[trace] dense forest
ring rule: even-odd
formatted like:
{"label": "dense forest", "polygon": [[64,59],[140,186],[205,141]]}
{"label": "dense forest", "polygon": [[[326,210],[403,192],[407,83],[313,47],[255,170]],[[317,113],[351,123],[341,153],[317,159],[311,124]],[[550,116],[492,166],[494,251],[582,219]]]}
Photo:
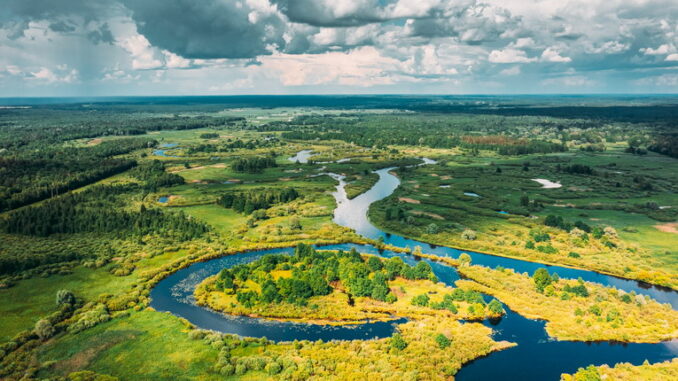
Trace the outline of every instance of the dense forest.
{"label": "dense forest", "polygon": [[155,140],[145,138],[110,140],[90,147],[77,147],[47,146],[41,149],[21,151],[17,153],[7,152],[0,154],[0,211],[10,210],[22,206],[75,189],[129,169],[136,165],[136,161],[132,159],[114,157],[136,150],[156,145]]}
{"label": "dense forest", "polygon": [[299,197],[298,191],[294,188],[272,189],[262,189],[254,189],[244,192],[238,192],[223,194],[216,203],[226,208],[231,208],[240,213],[249,214],[256,210],[262,209],[266,209],[276,204],[284,203],[292,201]]}
{"label": "dense forest", "polygon": [[92,232],[102,233],[117,232],[127,235],[136,235],[140,236],[154,233],[173,236],[180,240],[188,240],[204,234],[208,229],[206,225],[190,220],[181,213],[168,213],[155,209],[148,209],[143,206],[136,210],[125,209],[117,200],[118,196],[138,190],[138,186],[131,184],[126,185],[97,185],[80,192],[68,194],[48,200],[38,205],[24,208],[8,213],[0,222],[0,230],[7,233],[41,236],[47,236],[52,234]]}
{"label": "dense forest", "polygon": [[243,158],[237,159],[232,165],[232,169],[237,172],[246,173],[261,173],[264,169],[268,168],[277,167],[277,164],[273,155],[268,155],[270,156],[262,157],[260,156]]}
{"label": "dense forest", "polygon": [[[246,306],[258,303],[274,303],[283,301],[296,304],[305,305],[310,297],[330,294],[332,290],[331,282],[340,282],[345,286],[348,294],[353,297],[369,297],[382,301],[396,301],[396,296],[389,290],[388,281],[398,277],[403,277],[407,279],[426,279],[437,280],[427,262],[420,262],[415,266],[409,266],[397,257],[383,261],[374,256],[364,258],[354,249],[348,252],[317,251],[308,245],[299,244],[296,248],[293,256],[275,255],[268,255],[252,263],[239,265],[222,270],[217,277],[216,288],[229,293],[236,293],[238,302]],[[242,290],[241,285],[248,281],[253,281],[260,286],[261,292],[250,290]],[[290,271],[292,276],[273,279],[269,273],[274,270]]]}
{"label": "dense forest", "polygon": [[166,172],[164,164],[158,160],[152,160],[154,161],[147,162],[134,168],[130,173],[132,176],[144,182],[146,190],[150,192],[155,192],[160,187],[167,187],[184,183],[184,178],[176,174]]}
{"label": "dense forest", "polygon": [[[264,130],[283,130],[282,137],[287,139],[304,140],[342,140],[366,147],[384,148],[389,145],[405,145],[426,146],[434,148],[450,148],[459,147],[472,150],[484,149],[496,151],[503,155],[517,155],[535,153],[561,152],[568,150],[564,145],[542,140],[508,136],[475,136],[470,134],[469,126],[454,119],[413,121],[408,116],[396,117],[348,117],[305,116],[296,118],[292,122],[260,127]],[[506,128],[502,131],[500,127],[505,123],[488,117],[488,124],[494,126],[488,132],[500,131],[505,134]],[[395,124],[401,128],[388,127]]]}

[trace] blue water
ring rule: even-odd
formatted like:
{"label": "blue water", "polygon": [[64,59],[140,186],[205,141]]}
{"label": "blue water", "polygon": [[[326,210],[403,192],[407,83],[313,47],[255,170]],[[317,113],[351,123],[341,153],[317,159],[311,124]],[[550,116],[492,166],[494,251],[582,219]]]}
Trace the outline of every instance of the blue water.
{"label": "blue water", "polygon": [[168,157],[178,157],[180,156],[168,155],[166,153],[167,151],[172,148],[176,148],[178,145],[178,143],[166,143],[158,145],[161,148],[166,148],[164,149],[158,149],[153,151],[153,155],[157,156]]}
{"label": "blue water", "polygon": [[158,202],[163,203],[167,203],[169,199],[169,197],[165,196],[158,198]]}
{"label": "blue water", "polygon": [[293,156],[288,158],[289,161],[294,162],[304,163],[308,163],[308,159],[312,156],[313,156],[312,150],[303,150],[298,152]]}
{"label": "blue water", "polygon": [[[494,339],[515,342],[519,346],[491,354],[465,365],[455,377],[459,380],[513,379],[518,380],[558,380],[561,373],[571,373],[590,364],[614,364],[620,362],[639,364],[646,360],[657,362],[671,359],[678,355],[678,340],[656,344],[629,344],[556,341],[549,338],[544,329],[544,322],[527,319],[505,307],[508,314],[498,321],[483,322],[494,330]],[[284,322],[275,322],[254,318],[226,316],[194,304],[193,293],[195,286],[208,276],[215,274],[223,267],[254,260],[266,254],[289,254],[293,249],[273,249],[238,254],[195,264],[172,275],[160,282],[151,292],[151,306],[160,311],[169,311],[190,321],[200,327],[245,336],[266,337],[273,340],[287,341],[297,339],[348,340],[391,336],[395,325],[405,320],[389,322],[372,322],[350,327],[340,327]],[[382,239],[385,243],[403,248],[421,246],[424,252],[439,256],[456,258],[463,252],[470,254],[473,263],[494,268],[500,266],[531,274],[538,268],[547,267],[551,273],[556,272],[563,278],[579,278],[631,292],[648,295],[661,302],[670,304],[676,309],[678,305],[678,293],[638,282],[586,271],[558,266],[551,266],[429,244],[382,231],[369,222],[367,212],[371,204],[388,196],[399,186],[399,179],[390,173],[394,168],[387,168],[376,171],[380,178],[373,188],[350,201],[346,196],[343,175],[329,174],[340,182],[334,194],[337,204],[333,221],[371,239]],[[381,251],[370,245],[342,244],[321,247],[332,250],[349,250],[354,247],[360,252],[379,255],[384,257],[399,256],[412,265],[418,260],[414,256],[388,251]],[[434,272],[442,282],[452,286],[459,277],[455,268],[425,259],[420,259],[430,263]]]}
{"label": "blue water", "polygon": [[397,324],[404,323],[406,319],[399,319],[388,322],[368,322],[363,324],[336,326],[283,322],[240,316],[228,316],[195,304],[193,293],[197,285],[206,278],[216,274],[223,268],[256,260],[267,254],[292,254],[293,248],[284,248],[242,253],[195,264],[180,270],[164,279],[155,286],[151,292],[151,307],[159,311],[167,311],[190,321],[201,328],[250,337],[264,337],[276,341],[311,340],[347,340],[381,338],[391,336]]}

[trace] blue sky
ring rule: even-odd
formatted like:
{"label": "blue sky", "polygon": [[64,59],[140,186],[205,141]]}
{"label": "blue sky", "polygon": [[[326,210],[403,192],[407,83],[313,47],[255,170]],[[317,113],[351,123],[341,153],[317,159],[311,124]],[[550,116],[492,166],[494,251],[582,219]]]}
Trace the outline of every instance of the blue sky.
{"label": "blue sky", "polygon": [[92,96],[119,95],[403,93],[448,94],[487,93],[678,93],[678,0],[380,0],[92,0],[3,0],[0,10],[0,96]]}

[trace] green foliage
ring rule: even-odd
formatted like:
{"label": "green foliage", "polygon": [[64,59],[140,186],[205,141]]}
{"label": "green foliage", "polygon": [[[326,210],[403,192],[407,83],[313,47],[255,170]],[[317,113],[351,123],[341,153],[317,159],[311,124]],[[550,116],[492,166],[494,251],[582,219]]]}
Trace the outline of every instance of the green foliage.
{"label": "green foliage", "polygon": [[565,291],[576,295],[582,297],[588,297],[589,295],[588,289],[586,287],[582,281],[578,285],[574,286],[567,285],[562,289]]}
{"label": "green foliage", "polygon": [[104,304],[98,303],[89,310],[80,314],[78,320],[76,321],[68,327],[68,331],[76,333],[92,327],[100,323],[110,320],[111,317],[108,310]]}
{"label": "green foliage", "polygon": [[138,166],[130,171],[130,175],[144,182],[145,189],[150,192],[155,192],[162,187],[171,187],[169,186],[184,184],[184,178],[176,174],[168,173],[165,170],[164,164],[158,160],[154,160]]}
{"label": "green foliage", "polygon": [[238,212],[246,214],[250,214],[256,210],[265,209],[277,204],[290,202],[298,198],[299,194],[296,189],[292,188],[275,189],[255,189],[244,192],[228,193],[221,196],[217,201],[218,204],[226,208],[231,208]]}
{"label": "green foliage", "polygon": [[429,305],[430,299],[428,295],[426,294],[421,294],[412,298],[411,303],[412,305],[426,307]]}
{"label": "green foliage", "polygon": [[474,240],[478,237],[477,236],[476,232],[470,229],[465,229],[461,234],[462,239],[469,240]]}
{"label": "green foliage", "polygon": [[496,299],[492,299],[494,300],[491,300],[487,307],[488,307],[489,312],[495,315],[501,315],[505,313],[505,311],[501,303]]}
{"label": "green foliage", "polygon": [[71,306],[75,304],[76,300],[74,295],[71,291],[67,290],[59,290],[56,295],[56,303],[57,307],[60,307],[64,305]]}
{"label": "green foliage", "polygon": [[437,336],[436,334],[435,340],[441,350],[449,347],[451,345],[451,341],[448,337],[441,333],[440,332]]}
{"label": "green foliage", "polygon": [[255,157],[241,158],[234,161],[231,167],[235,172],[248,173],[261,173],[264,169],[278,166],[273,156],[268,156],[266,157]]}
{"label": "green foliage", "polygon": [[579,368],[574,378],[575,381],[602,381],[601,376],[597,368],[594,365],[590,365],[586,368]]}
{"label": "green foliage", "polygon": [[398,350],[404,350],[408,345],[407,343],[399,333],[394,333],[390,340],[390,346],[395,349]]}
{"label": "green foliage", "polygon": [[81,192],[68,194],[37,205],[13,211],[0,221],[0,229],[8,233],[41,236],[46,236],[54,234],[92,232],[98,233],[123,232],[128,234],[143,235],[158,233],[183,240],[187,240],[199,237],[208,231],[208,227],[201,223],[188,219],[181,213],[166,213],[158,209],[147,209],[143,207],[137,211],[130,211],[115,207],[119,204],[116,197],[133,189],[133,186],[121,185],[98,185]]}
{"label": "green foliage", "polygon": [[[311,245],[299,244],[296,248],[293,256],[275,255],[267,255],[251,263],[239,265],[221,270],[214,283],[216,288],[227,293],[235,292],[238,303],[248,307],[258,303],[275,303],[283,301],[305,306],[310,297],[328,295],[333,291],[330,282],[339,280],[345,286],[348,293],[353,297],[370,297],[376,300],[392,303],[396,300],[388,285],[388,281],[399,275],[408,279],[435,279],[430,265],[423,260],[413,267],[407,265],[399,258],[391,258],[383,263],[378,257],[369,256],[365,259],[354,249],[348,252],[336,252],[316,251]],[[291,276],[274,279],[269,274],[272,270],[291,270]],[[259,286],[261,292],[240,289],[246,281],[255,281]]]}
{"label": "green foliage", "polygon": [[533,275],[533,279],[536,288],[538,292],[543,292],[545,287],[551,284],[553,281],[548,271],[544,268],[538,268]]}
{"label": "green foliage", "polygon": [[54,335],[55,329],[51,322],[47,319],[41,319],[37,321],[34,330],[35,333],[40,339],[45,340],[49,338]]}

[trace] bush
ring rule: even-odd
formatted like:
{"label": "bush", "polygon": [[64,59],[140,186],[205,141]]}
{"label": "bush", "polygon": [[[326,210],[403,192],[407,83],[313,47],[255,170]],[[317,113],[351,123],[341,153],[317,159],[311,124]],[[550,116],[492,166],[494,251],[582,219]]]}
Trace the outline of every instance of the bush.
{"label": "bush", "polygon": [[416,306],[420,306],[424,307],[428,306],[430,299],[427,294],[416,295],[411,301],[411,304]]}
{"label": "bush", "polygon": [[407,343],[402,337],[399,333],[395,333],[392,337],[390,341],[390,346],[395,349],[398,350],[403,350],[407,347]]}
{"label": "bush", "polygon": [[44,340],[50,338],[55,332],[55,328],[49,320],[45,319],[40,319],[36,324],[34,330],[35,334],[41,339]]}
{"label": "bush", "polygon": [[90,328],[100,323],[110,320],[110,315],[105,305],[103,304],[97,304],[93,309],[88,311],[81,314],[79,319],[68,327],[68,331],[73,332],[79,332],[86,329]]}
{"label": "bush", "polygon": [[435,339],[440,349],[444,349],[450,346],[452,344],[451,343],[450,339],[445,336],[445,335],[441,333],[437,335]]}
{"label": "bush", "polygon": [[266,365],[265,370],[269,375],[275,375],[281,372],[282,368],[281,364],[276,361],[272,361]]}
{"label": "bush", "polygon": [[65,304],[68,305],[74,305],[76,300],[74,295],[71,291],[67,290],[59,290],[56,295],[56,302],[57,306],[60,306]]}
{"label": "bush", "polygon": [[469,240],[475,240],[477,237],[476,232],[470,229],[465,229],[461,234],[462,239]]}

